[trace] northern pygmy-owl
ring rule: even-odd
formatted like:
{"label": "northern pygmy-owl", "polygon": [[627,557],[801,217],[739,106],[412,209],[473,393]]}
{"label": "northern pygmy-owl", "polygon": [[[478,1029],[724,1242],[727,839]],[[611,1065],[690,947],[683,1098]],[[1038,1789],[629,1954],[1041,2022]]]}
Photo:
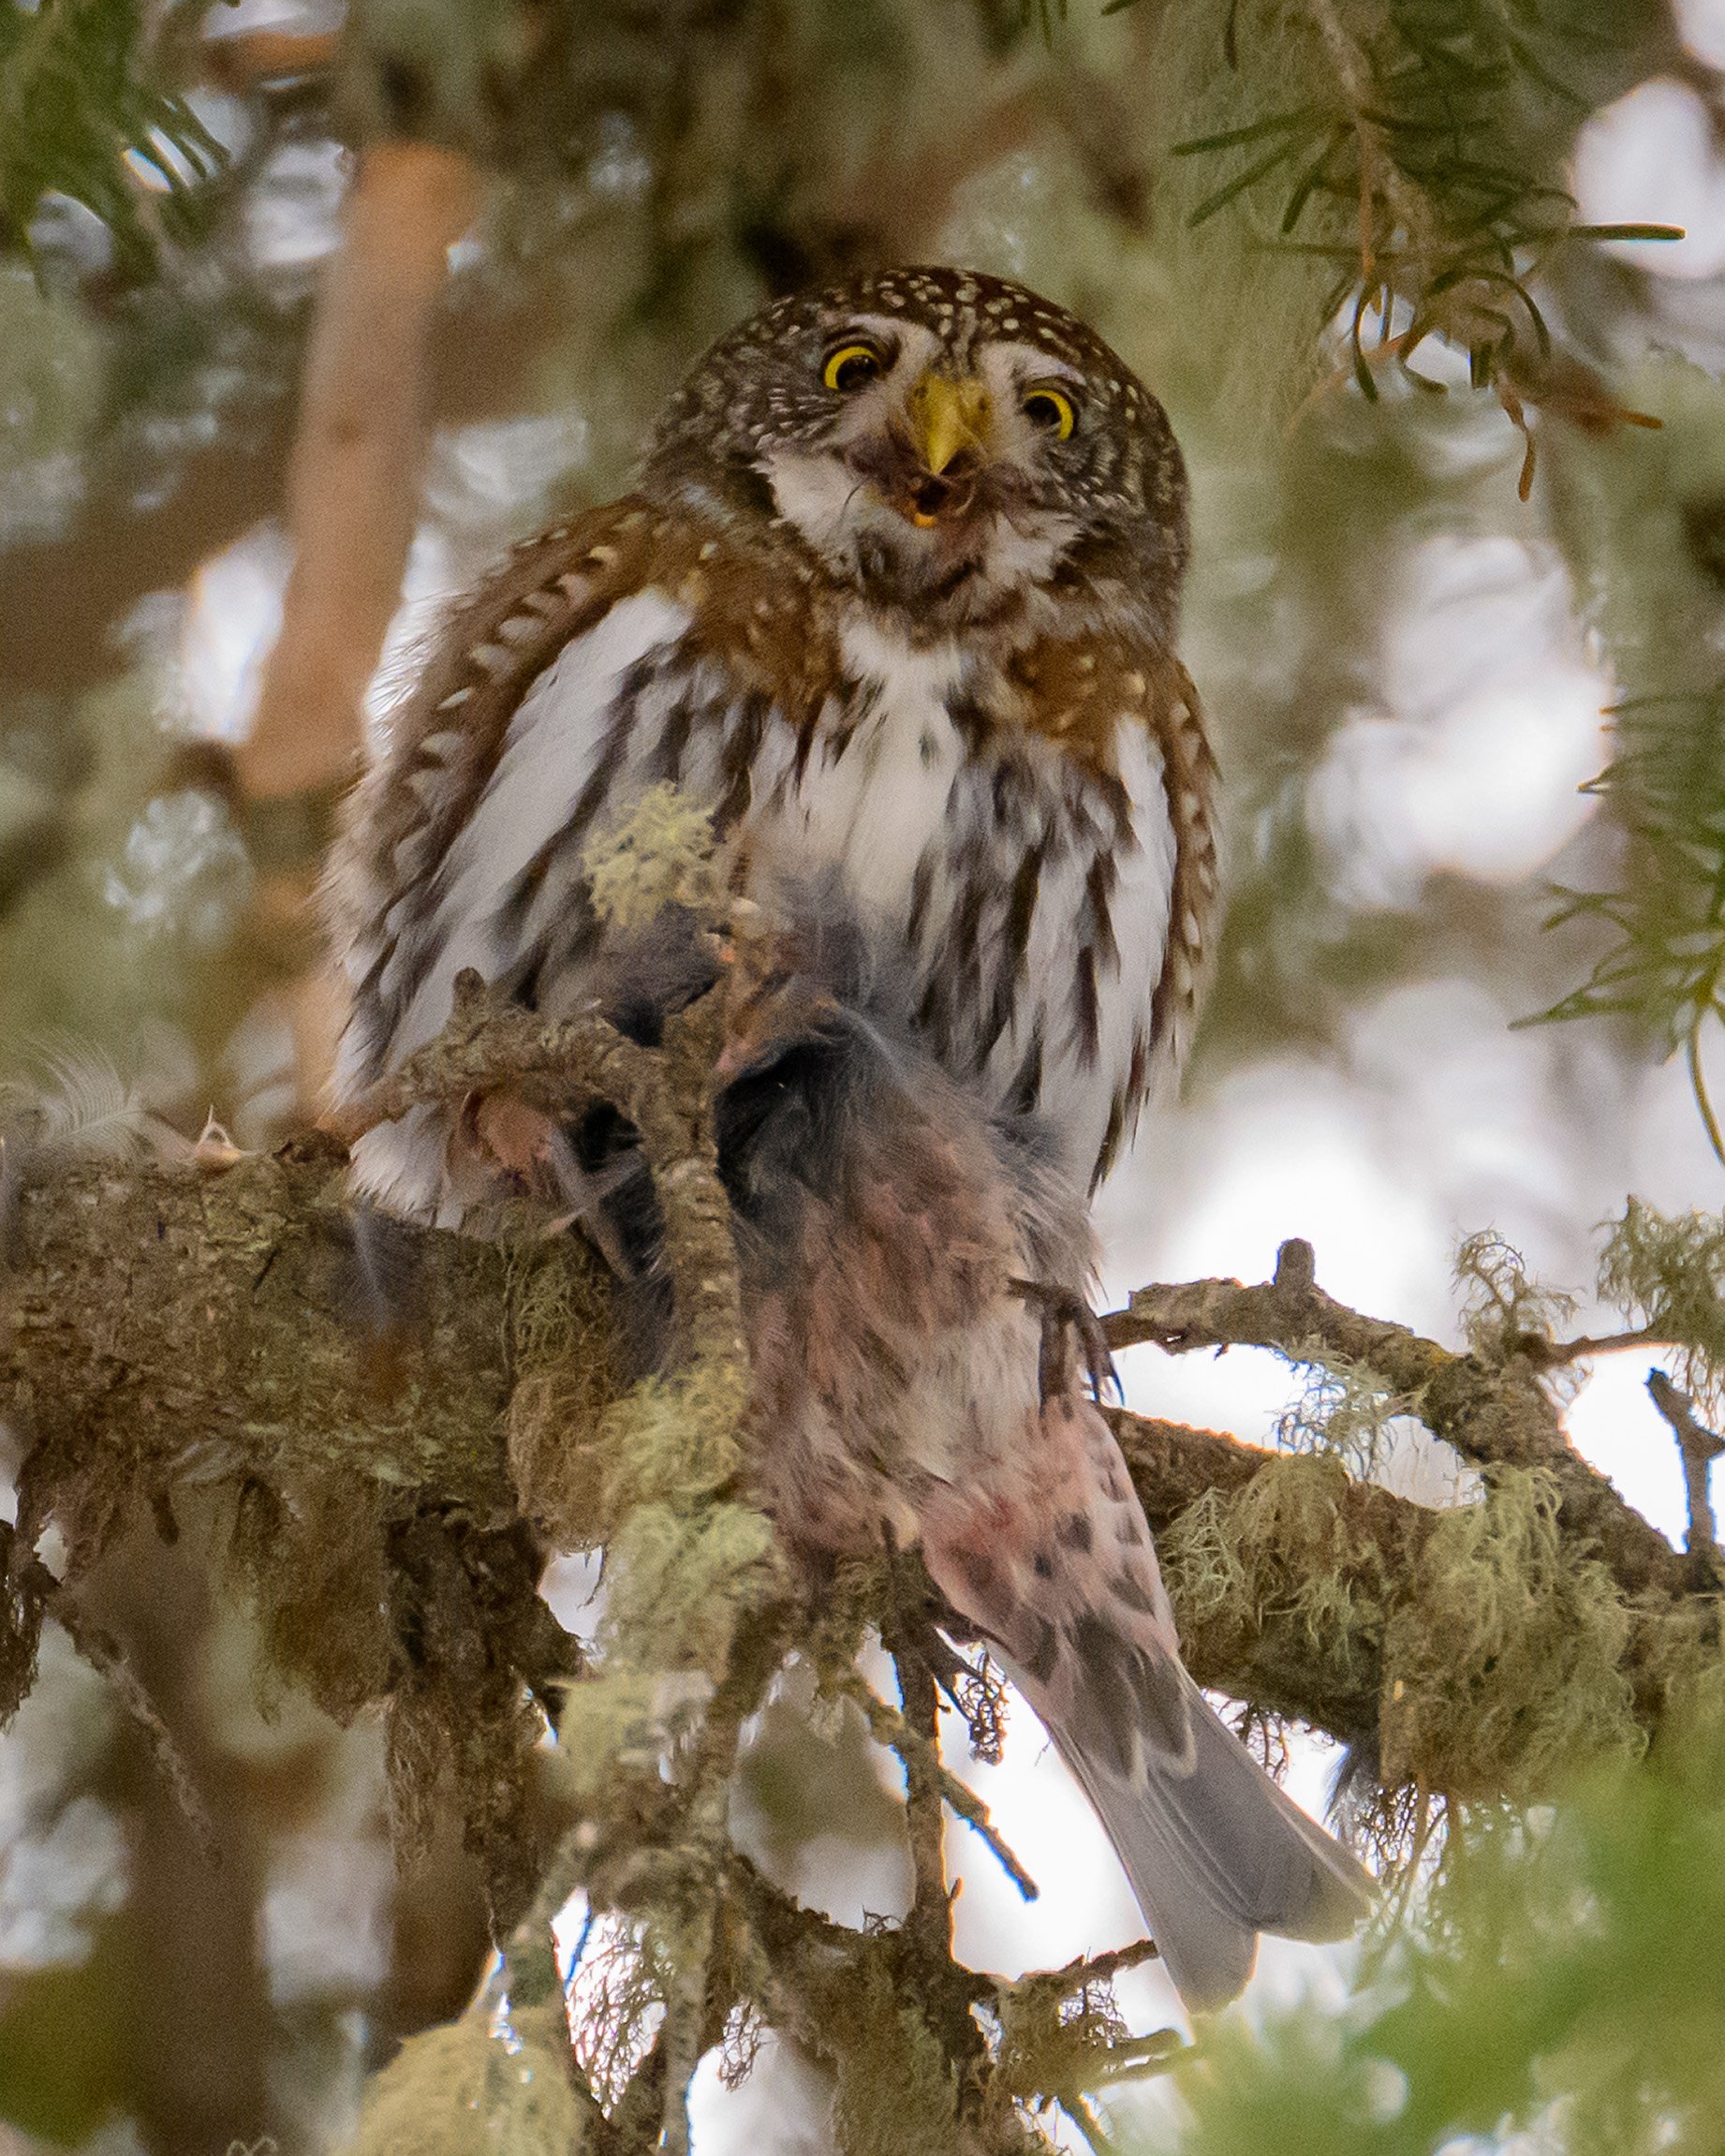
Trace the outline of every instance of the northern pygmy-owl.
{"label": "northern pygmy-owl", "polygon": [[[1179,1056],[1214,912],[1213,767],[1195,695],[1173,650],[1187,541],[1183,465],[1161,406],[1084,323],[1015,284],[947,269],[903,269],[776,303],[720,340],[669,404],[634,493],[526,543],[451,617],[365,787],[334,879],[334,922],[355,994],[337,1090],[353,1093],[439,1031],[464,966],[558,1015],[582,1003],[601,934],[585,894],[582,855],[597,827],[650,783],[670,778],[712,808],[751,894],[830,874],[884,947],[905,956],[908,1018],[951,1072],[995,1102],[1046,1117],[1080,1179],[1097,1181],[1114,1160],[1157,1072]],[[355,1156],[361,1181],[394,1210],[455,1220],[439,1116],[423,1111],[366,1137]]]}

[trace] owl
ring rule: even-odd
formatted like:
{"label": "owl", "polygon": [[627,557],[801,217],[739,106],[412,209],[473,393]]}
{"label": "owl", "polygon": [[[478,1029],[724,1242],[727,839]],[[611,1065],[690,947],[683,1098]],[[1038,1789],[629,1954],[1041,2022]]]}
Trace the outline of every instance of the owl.
{"label": "owl", "polygon": [[[441,1030],[463,967],[553,1017],[597,1007],[644,1038],[699,985],[709,946],[676,919],[632,943],[595,910],[586,864],[595,839],[654,786],[671,781],[711,814],[736,892],[783,957],[741,997],[732,965],[715,1115],[718,1159],[730,1197],[752,1373],[746,1469],[786,1547],[818,1581],[834,1556],[919,1543],[955,1628],[991,1642],[1090,1794],[1187,2002],[1215,2006],[1244,1984],[1261,1929],[1336,1937],[1364,1906],[1364,1875],[1262,1773],[1184,1672],[1145,1519],[1112,1431],[1081,1382],[1069,1310],[1093,1263],[1084,1205],[1187,1033],[1216,899],[1212,756],[1173,640],[1187,545],[1183,467],[1162,408],[1084,325],[1012,283],[948,270],[909,268],[775,304],[720,341],[669,404],[633,494],[524,545],[450,618],[357,803],[332,882],[334,930],[353,988],[337,1091],[357,1095]],[[392,1212],[460,1226],[482,1200],[487,1166],[543,1151],[549,1136],[500,1101],[478,1150],[464,1150],[464,1123],[427,1105],[367,1133],[354,1153],[360,1185]],[[604,1202],[582,1209],[652,1319],[654,1198],[624,1130],[604,1164]]]}
{"label": "owl", "polygon": [[[353,1096],[439,1032],[464,966],[551,1016],[581,1008],[604,953],[582,863],[595,834],[653,783],[671,780],[712,812],[742,893],[772,906],[784,891],[830,879],[905,982],[902,1014],[947,1071],[992,1105],[1041,1116],[1073,1175],[1094,1186],[1116,1159],[1153,1085],[1181,1056],[1215,914],[1214,769],[1197,699],[1173,648],[1187,534],[1183,464],[1162,408],[1094,332],[1022,287],[976,273],[909,267],[777,303],[719,340],[669,403],[633,493],[523,544],[449,620],[359,797],[333,878],[332,925],[353,990],[335,1090]],[[424,1108],[362,1140],[355,1162],[361,1184],[394,1212],[457,1225],[472,1195],[450,1171],[446,1119]]]}

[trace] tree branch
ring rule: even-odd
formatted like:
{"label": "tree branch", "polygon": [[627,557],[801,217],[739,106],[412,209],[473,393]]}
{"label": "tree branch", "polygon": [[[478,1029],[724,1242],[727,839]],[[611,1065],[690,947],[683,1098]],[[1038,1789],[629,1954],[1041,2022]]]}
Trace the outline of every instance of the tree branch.
{"label": "tree branch", "polygon": [[[1181,1652],[1201,1685],[1321,1729],[1345,1743],[1369,1742],[1376,1733],[1384,1681],[1381,1630],[1361,1629],[1330,1642],[1332,1653],[1315,1655],[1307,1622],[1289,1599],[1248,1608],[1231,1607],[1207,1619],[1181,1612]],[[1439,1514],[1369,1483],[1337,1479],[1337,1514],[1320,1544],[1301,1545],[1295,1520],[1283,1524],[1284,1557],[1290,1580],[1322,1572],[1334,1574],[1338,1599],[1368,1609],[1378,1605],[1386,1591],[1411,1594],[1423,1550]],[[1243,1493],[1265,1467],[1287,1457],[1216,1433],[1148,1418],[1106,1409],[1155,1536],[1165,1546],[1177,1520],[1210,1492],[1229,1498]]]}
{"label": "tree branch", "polygon": [[1104,1320],[1104,1333],[1112,1349],[1152,1341],[1172,1354],[1238,1345],[1274,1349],[1291,1361],[1372,1370],[1467,1461],[1482,1467],[1538,1468],[1552,1475],[1559,1490],[1561,1525],[1577,1543],[1594,1546],[1627,1596],[1652,1588],[1680,1595],[1688,1584],[1685,1560],[1569,1443],[1557,1408],[1526,1358],[1517,1354],[1500,1366],[1447,1350],[1403,1326],[1363,1315],[1336,1302],[1317,1286],[1310,1245],[1294,1239],[1282,1245],[1274,1279],[1253,1287],[1225,1279],[1149,1286],[1134,1292],[1128,1308]]}
{"label": "tree branch", "polygon": [[[549,1879],[520,1794],[537,1730],[521,1701],[556,1667],[521,1518],[538,1516],[510,1463],[511,1401],[553,1305],[571,1446],[614,1406],[602,1270],[571,1236],[506,1245],[401,1228],[394,1334],[383,1335],[354,1289],[355,1241],[341,1144],[319,1134],[264,1156],[165,1167],[24,1148],[0,1288],[0,1407],[32,1440],[9,1575],[15,1632],[49,1597],[33,1548],[51,1517],[62,1528],[70,1562],[52,1599],[77,1621],[77,1579],[113,1530],[189,1482],[231,1491],[235,1536],[286,1600],[271,1641],[309,1655],[337,1712],[387,1700],[410,1793],[450,1755],[507,1923]],[[935,1680],[914,1641],[893,1636],[906,1707],[870,1715],[906,1762],[918,1893],[906,1927],[858,1933],[794,1907],[730,1848],[723,1798],[738,1733],[796,1635],[796,1609],[771,1602],[744,1618],[693,1741],[671,1746],[672,1773],[607,1780],[569,1875],[603,1908],[675,1914],[665,2030],[595,2146],[681,2145],[688,2075],[736,2009],[761,2013],[828,2057],[856,2000],[898,2002],[837,2063],[850,2101],[883,2066],[866,2045],[934,2041],[943,2064],[922,2093],[968,2116],[1018,2096],[1017,2073],[1078,2103],[1099,2077],[1157,2066],[1167,2047],[1082,2004],[1075,2021],[952,1961],[940,1839],[941,1804],[951,1801],[1027,1883],[935,1750]],[[1271,1586],[1182,1612],[1186,1656],[1199,1682],[1372,1748],[1395,1671],[1385,1660],[1398,1612],[1420,1611],[1427,1548],[1446,1518],[1323,1464],[1264,1452],[1224,1436],[1114,1410],[1110,1416],[1179,1594],[1181,1538],[1191,1523],[1304,1475],[1308,1501],[1277,1512]],[[1240,1342],[1374,1371],[1472,1459],[1549,1472],[1565,1491],[1566,1530],[1609,1566],[1629,1615],[1626,1668],[1680,1598],[1705,1584],[1567,1449],[1555,1410],[1522,1359],[1497,1368],[1337,1305],[1315,1286],[1308,1246],[1288,1245],[1272,1282],[1153,1286],[1107,1322],[1112,1345],[1154,1339],[1172,1351]],[[685,1336],[710,1363],[741,1355],[742,1320],[708,1122],[714,1011],[693,1005],[650,1053],[590,1020],[558,1027],[492,1003],[467,980],[449,1031],[368,1102],[361,1120],[499,1085],[560,1103],[590,1087],[636,1118],[666,1206]],[[983,2037],[975,2004],[1040,2033],[1034,2069]],[[23,1639],[0,1642],[6,1706],[26,1689],[32,1655]],[[1079,1993],[1107,1982],[1099,1962],[1035,1980]],[[1663,1694],[1640,1685],[1635,1710],[1651,1725]],[[293,1602],[305,1564],[321,1568],[308,1605]],[[1321,1638],[1302,1583],[1324,1586]]]}
{"label": "tree branch", "polygon": [[1690,1401],[1664,1371],[1655,1370],[1646,1379],[1646,1388],[1656,1408],[1672,1431],[1679,1451],[1685,1477],[1688,1523],[1688,1552],[1693,1565],[1702,1566],[1711,1584],[1716,1584],[1718,1555],[1717,1529],[1709,1485],[1711,1463],[1725,1451],[1725,1441],[1699,1422]]}
{"label": "tree branch", "polygon": [[[1038,1899],[1040,1890],[992,1824],[987,1809],[974,1792],[937,1762],[938,1791],[945,1804],[977,1834],[1026,1900]],[[901,1759],[921,1742],[900,1713],[879,1699],[860,1674],[854,1672],[841,1683],[841,1690],[862,1708],[876,1741],[899,1752]]]}
{"label": "tree branch", "polygon": [[[543,1284],[570,1313],[569,1351],[590,1366],[586,1408],[596,1420],[610,1403],[605,1288],[597,1263],[573,1239],[504,1247],[432,1231],[405,1232],[407,1329],[388,1347],[356,1315],[343,1149],[316,1135],[218,1173],[65,1157],[42,1163],[18,1199],[0,1338],[0,1408],[34,1442],[26,1478],[35,1525],[58,1518],[77,1568],[128,1509],[182,1482],[291,1487],[337,1467],[398,1518],[429,1502],[498,1528],[520,1516],[505,1437],[519,1358],[507,1318]],[[1107,1323],[1112,1345],[1156,1338],[1174,1351],[1231,1343],[1270,1346],[1297,1358],[1345,1354],[1417,1395],[1423,1416],[1471,1459],[1542,1466],[1568,1484],[1565,1524],[1600,1552],[1625,1595],[1689,1592],[1688,1563],[1563,1444],[1555,1411],[1529,1372],[1494,1369],[1337,1304],[1284,1271],[1283,1278],[1252,1289],[1229,1280],[1150,1287]],[[1186,1653],[1200,1682],[1354,1739],[1375,1728],[1381,1673],[1371,1640],[1320,1666],[1298,1619],[1274,1607],[1186,1626]],[[1276,1456],[1227,1437],[1115,1410],[1110,1415],[1158,1540],[1207,1491],[1234,1496]],[[1409,1583],[1437,1514],[1357,1481],[1338,1497],[1362,1584]]]}

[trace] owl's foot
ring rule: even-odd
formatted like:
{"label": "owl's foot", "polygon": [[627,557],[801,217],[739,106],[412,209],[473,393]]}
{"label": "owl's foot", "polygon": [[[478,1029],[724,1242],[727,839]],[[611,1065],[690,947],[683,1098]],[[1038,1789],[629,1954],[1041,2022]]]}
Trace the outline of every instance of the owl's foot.
{"label": "owl's foot", "polygon": [[619,1236],[606,1202],[639,1168],[639,1156],[632,1150],[593,1170],[578,1159],[568,1130],[554,1115],[500,1090],[467,1097],[450,1140],[450,1152],[479,1165],[486,1174],[519,1198],[539,1201],[548,1213],[539,1229],[546,1235],[560,1233],[572,1225],[580,1226],[618,1279],[628,1280],[637,1270]]}
{"label": "owl's foot", "polygon": [[1070,1389],[1076,1362],[1083,1368],[1094,1397],[1100,1401],[1107,1392],[1123,1400],[1123,1391],[1100,1322],[1086,1297],[1062,1284],[1013,1278],[1008,1284],[1011,1290],[1039,1309],[1042,1320],[1038,1378],[1043,1401],[1066,1395]]}

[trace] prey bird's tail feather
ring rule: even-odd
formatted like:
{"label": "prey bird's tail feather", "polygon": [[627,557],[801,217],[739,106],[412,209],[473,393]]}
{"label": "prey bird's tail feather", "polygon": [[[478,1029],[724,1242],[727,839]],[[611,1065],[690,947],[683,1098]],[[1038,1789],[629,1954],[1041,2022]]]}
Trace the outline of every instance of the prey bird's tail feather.
{"label": "prey bird's tail feather", "polygon": [[956,1608],[986,1635],[1091,1800],[1113,1845],[1172,1978],[1190,2010],[1212,2011],[1237,1995],[1251,1973],[1260,1932],[1319,1940],[1344,1938],[1369,1908],[1373,1883],[1356,1860],[1286,1795],[1213,1710],[1181,1661],[1174,1615],[1159,1575],[1147,1523],[1113,1433],[1092,1402],[1068,1395],[1043,1401],[1034,1427],[1010,1456],[1015,1481],[980,1505],[974,1494],[923,1506],[923,1545],[932,1576]]}
{"label": "prey bird's tail feather", "polygon": [[1369,1908],[1370,1880],[1361,1866],[1270,1779],[1182,1671],[1192,1739],[1189,1767],[1146,1746],[1137,1774],[1123,1774],[1115,1759],[1097,1756],[1055,1724],[1050,1733],[1095,1808],[1113,1843],[1172,1979],[1190,2010],[1212,2011],[1237,1996],[1253,1970],[1259,1932],[1319,1941],[1345,1938]]}

